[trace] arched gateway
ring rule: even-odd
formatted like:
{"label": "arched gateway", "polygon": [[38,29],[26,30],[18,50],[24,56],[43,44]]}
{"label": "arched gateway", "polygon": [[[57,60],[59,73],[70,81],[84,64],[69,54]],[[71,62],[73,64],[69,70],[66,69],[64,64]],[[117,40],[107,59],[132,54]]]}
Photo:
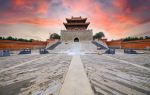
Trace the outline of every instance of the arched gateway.
{"label": "arched gateway", "polygon": [[92,30],[87,29],[87,28],[90,23],[91,22],[86,22],[87,18],[75,17],[71,17],[73,18],[66,18],[66,21],[68,22],[64,23],[63,23],[66,28],[66,30],[61,30],[61,40],[64,41],[72,41],[76,42],[83,41],[92,41],[93,37],[93,35],[92,37],[93,33]]}
{"label": "arched gateway", "polygon": [[74,42],[79,42],[79,38],[76,37],[74,40]]}

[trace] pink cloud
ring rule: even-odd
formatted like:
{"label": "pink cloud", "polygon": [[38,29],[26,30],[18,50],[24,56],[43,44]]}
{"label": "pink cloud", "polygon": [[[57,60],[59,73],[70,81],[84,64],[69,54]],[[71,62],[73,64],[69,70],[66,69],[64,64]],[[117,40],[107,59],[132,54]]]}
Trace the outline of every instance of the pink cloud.
{"label": "pink cloud", "polygon": [[16,18],[12,17],[14,18],[6,19],[4,21],[4,19],[0,21],[0,24],[31,24],[41,26],[53,26],[53,27],[58,25],[59,23],[60,22],[56,19],[46,18],[30,18],[26,17],[22,18]]}
{"label": "pink cloud", "polygon": [[25,19],[21,21],[22,23],[33,24],[43,26],[54,26],[58,24],[59,23],[57,19],[52,19],[48,18],[50,19],[40,18],[29,18]]}
{"label": "pink cloud", "polygon": [[[13,0],[13,6],[11,10],[10,8],[11,11],[0,12],[0,15],[8,18],[4,18],[0,19],[0,24],[24,24],[32,24],[42,26],[51,26],[49,27],[58,26],[59,24],[60,27],[63,26],[62,21],[61,23],[58,19],[64,20],[64,17],[69,15],[70,16],[78,16],[87,17],[89,22],[91,22],[90,26],[93,28],[102,29],[104,30],[111,35],[117,36],[119,37],[123,36],[122,32],[128,29],[137,25],[142,21],[132,16],[131,14],[148,10],[150,9],[150,7],[145,6],[147,7],[134,8],[134,11],[130,6],[129,8],[127,0],[112,0],[112,8],[116,9],[114,13],[113,12],[111,13],[105,9],[104,8],[101,4],[94,0],[80,0],[80,2],[76,0],[61,0],[61,3],[57,4],[55,7],[59,6],[59,4],[68,10],[66,11],[68,12],[58,11],[62,15],[58,17],[48,17],[46,15],[54,14],[55,16],[55,11],[51,10],[50,12],[49,8],[53,8],[52,4],[46,0]],[[98,31],[93,31],[96,32],[100,32]]]}
{"label": "pink cloud", "polygon": [[[140,21],[135,18],[126,14],[119,14],[121,13],[111,14],[111,15],[103,9],[102,10],[102,6],[99,4],[94,2],[93,4],[93,0],[82,0],[79,2],[75,2],[77,1],[72,2],[69,0],[63,0],[63,2],[64,6],[69,7],[74,15],[77,12],[85,12],[87,13],[87,17],[90,18],[91,26],[96,28],[103,29],[111,35],[113,35],[117,37],[118,36],[123,36],[122,32],[134,26],[138,25],[139,22]],[[114,2],[113,1],[113,6],[117,7],[120,10],[124,10],[126,6],[126,0],[113,0]],[[125,13],[129,13],[132,11],[129,8],[125,10],[127,12]]]}
{"label": "pink cloud", "polygon": [[37,13],[42,14],[46,14],[48,11],[48,6],[46,2],[40,2],[40,3],[37,8]]}
{"label": "pink cloud", "polygon": [[[43,25],[41,26],[47,25],[45,26],[54,24],[54,26],[57,22],[57,19],[47,18],[41,17],[39,16],[45,15],[48,11],[48,2],[47,4],[46,0],[14,0],[10,2],[12,2],[12,5],[10,10],[0,12],[1,17],[4,17],[0,20],[0,24],[18,24],[23,23],[30,24]],[[37,6],[33,6],[34,2],[36,5]]]}

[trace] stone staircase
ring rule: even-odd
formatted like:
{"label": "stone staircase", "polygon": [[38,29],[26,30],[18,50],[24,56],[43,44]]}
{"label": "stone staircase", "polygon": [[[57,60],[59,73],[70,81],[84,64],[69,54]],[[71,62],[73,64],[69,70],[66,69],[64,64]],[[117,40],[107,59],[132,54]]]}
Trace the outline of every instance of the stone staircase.
{"label": "stone staircase", "polygon": [[84,41],[80,42],[67,42],[69,43],[62,42],[61,45],[58,46],[54,49],[52,49],[54,50],[50,52],[61,53],[69,53],[74,52],[78,53],[76,52],[85,53],[92,53],[97,51],[97,47],[93,44],[92,45],[91,41]]}
{"label": "stone staircase", "polygon": [[101,41],[92,41],[92,43],[98,47],[100,47],[102,49],[108,49],[108,47],[106,43]]}
{"label": "stone staircase", "polygon": [[51,50],[52,50],[58,46],[60,43],[61,45],[61,41],[54,41],[53,43],[49,43],[46,47],[46,49]]}

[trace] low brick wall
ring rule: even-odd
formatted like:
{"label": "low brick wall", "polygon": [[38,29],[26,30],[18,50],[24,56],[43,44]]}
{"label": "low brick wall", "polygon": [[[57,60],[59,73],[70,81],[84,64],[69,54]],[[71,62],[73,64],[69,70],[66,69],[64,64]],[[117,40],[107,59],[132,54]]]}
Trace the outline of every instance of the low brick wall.
{"label": "low brick wall", "polygon": [[150,47],[150,39],[144,39],[146,40],[142,40],[128,41],[124,42],[120,40],[111,41],[107,41],[106,43],[108,46],[109,47],[120,48],[124,48],[137,49],[147,49],[145,48]]}
{"label": "low brick wall", "polygon": [[108,41],[105,43],[109,46],[107,47],[116,48],[121,48],[122,41],[120,40],[115,40],[113,41]]}
{"label": "low brick wall", "polygon": [[35,49],[42,48],[46,47],[47,43],[46,41],[44,42],[45,41],[40,41],[26,42],[17,41],[5,40],[0,40],[0,50],[6,49],[13,50],[17,50],[26,48]]}
{"label": "low brick wall", "polygon": [[134,41],[122,42],[121,44],[121,48],[125,48],[138,49],[147,49],[145,48],[150,47],[150,39],[145,39],[147,40],[138,40]]}

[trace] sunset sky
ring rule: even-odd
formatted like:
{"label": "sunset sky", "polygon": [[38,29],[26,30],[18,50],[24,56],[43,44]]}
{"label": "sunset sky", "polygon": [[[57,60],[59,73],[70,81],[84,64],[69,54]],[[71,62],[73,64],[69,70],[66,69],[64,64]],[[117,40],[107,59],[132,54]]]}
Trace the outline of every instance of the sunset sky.
{"label": "sunset sky", "polygon": [[60,33],[60,30],[66,29],[63,25],[63,21],[64,23],[65,21],[66,16],[68,18],[74,16],[78,16],[87,17],[89,22],[91,23],[88,28],[89,29],[93,29],[94,33],[102,31],[106,36],[106,38],[111,39],[117,39],[128,36],[133,35],[150,35],[150,0],[0,0],[0,36],[10,36],[26,38],[30,38],[34,39],[43,40],[47,39],[49,37],[49,33]]}

